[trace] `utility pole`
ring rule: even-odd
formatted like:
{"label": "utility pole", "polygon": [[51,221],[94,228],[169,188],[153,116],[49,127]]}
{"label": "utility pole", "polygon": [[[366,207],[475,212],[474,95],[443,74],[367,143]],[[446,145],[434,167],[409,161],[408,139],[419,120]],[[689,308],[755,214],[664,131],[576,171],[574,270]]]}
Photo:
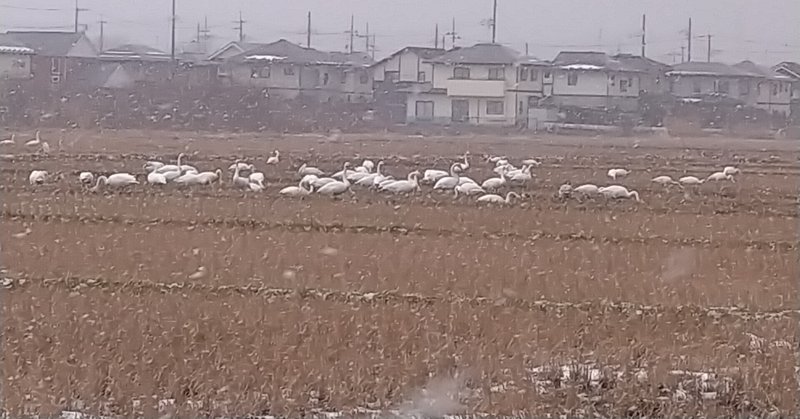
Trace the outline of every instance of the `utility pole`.
{"label": "utility pole", "polygon": [[[455,18],[453,18],[452,21],[452,27],[451,31],[446,33],[445,35],[451,37],[451,41],[452,43],[451,48],[455,48],[455,42],[458,37],[457,38],[456,25]],[[444,46],[444,41],[443,43],[443,48]]]}
{"label": "utility pole", "polygon": [[687,62],[691,62],[692,58],[692,20],[693,19],[689,18],[689,22],[687,38],[688,39],[687,56]]}
{"label": "utility pole", "polygon": [[197,45],[199,45],[201,41],[201,25],[199,21],[197,24],[196,42],[199,44]]}
{"label": "utility pole", "polygon": [[374,61],[375,58],[376,48],[376,34],[373,33],[372,38],[372,44],[371,57]]}
{"label": "utility pole", "polygon": [[310,10],[307,14],[307,22],[306,43],[308,48],[311,48],[311,12]]}
{"label": "utility pole", "polygon": [[109,22],[104,20],[102,14],[99,21],[100,29],[99,48],[101,53],[103,52],[104,48],[104,25]]}
{"label": "utility pole", "polygon": [[434,48],[438,49],[439,44],[438,39],[439,41],[439,33],[438,22],[435,26],[435,34],[434,41],[435,43]]}
{"label": "utility pole", "polygon": [[88,11],[88,9],[82,8],[79,7],[79,5],[78,0],[75,0],[74,19],[74,33],[78,33],[79,31],[79,13],[82,11]]}
{"label": "utility pole", "polygon": [[175,61],[175,50],[176,20],[176,0],[172,0],[171,28],[171,60]]}
{"label": "utility pole", "polygon": [[641,46],[641,56],[644,58],[646,55],[646,14],[642,14],[642,25]]}
{"label": "utility pole", "polygon": [[707,62],[711,62],[712,52],[712,39],[713,35],[711,34],[707,34],[701,37],[706,37],[707,41]]}
{"label": "utility pole", "polygon": [[681,46],[681,63],[685,62],[685,52],[686,48],[685,46]]}
{"label": "utility pole", "polygon": [[525,42],[525,55],[526,57],[529,56],[529,46],[528,42]]}
{"label": "utility pole", "polygon": [[354,17],[351,13],[351,18],[349,34],[350,36],[349,49],[349,53],[353,53],[355,29],[354,31]]}
{"label": "utility pole", "polygon": [[369,28],[369,24],[367,21],[366,25],[365,42],[366,42],[365,49],[366,47],[365,52],[369,53],[370,49],[370,41]]}
{"label": "utility pole", "polygon": [[238,26],[234,29],[238,29],[239,37],[239,41],[240,43],[244,41],[244,32],[243,30],[245,21],[243,20],[242,13],[243,12],[239,11],[239,17],[238,21],[233,22],[238,24]]}
{"label": "utility pole", "polygon": [[496,43],[496,39],[497,17],[497,0],[494,0],[493,5],[493,15],[491,25],[492,23],[492,43]]}

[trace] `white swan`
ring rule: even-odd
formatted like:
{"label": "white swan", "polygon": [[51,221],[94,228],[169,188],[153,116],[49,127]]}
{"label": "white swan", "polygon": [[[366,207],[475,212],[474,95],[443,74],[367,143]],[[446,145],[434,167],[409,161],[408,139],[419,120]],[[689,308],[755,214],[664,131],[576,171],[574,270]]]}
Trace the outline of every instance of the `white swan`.
{"label": "white swan", "polygon": [[304,163],[298,170],[298,174],[301,176],[310,175],[323,176],[324,172],[319,169],[315,167],[311,167]]}
{"label": "white swan", "polygon": [[246,189],[244,188],[250,188],[250,182],[249,178],[240,176],[240,170],[242,170],[240,165],[238,161],[233,165],[234,171],[232,178],[232,183],[234,187]]}
{"label": "white swan", "polygon": [[599,193],[599,187],[593,184],[584,184],[571,189],[575,192],[586,196],[595,195]]}
{"label": "white swan", "polygon": [[222,169],[217,169],[212,172],[208,172],[208,171],[197,174],[201,181],[201,184],[207,185],[217,181],[222,175]]}
{"label": "white swan", "polygon": [[460,167],[458,163],[454,163],[450,169],[450,176],[443,177],[437,180],[433,188],[435,190],[447,190],[452,189],[459,185],[459,175]]}
{"label": "white swan", "polygon": [[143,168],[146,172],[150,172],[161,168],[166,165],[165,164],[165,163],[158,161],[148,161],[144,163]]}
{"label": "white swan", "polygon": [[365,168],[368,172],[372,172],[375,168],[375,165],[372,160],[366,159],[362,162],[361,167]]}
{"label": "white swan", "polygon": [[541,165],[541,161],[540,161],[536,159],[526,159],[521,162],[524,165],[528,165],[534,167],[538,167]]}
{"label": "white swan", "polygon": [[41,145],[40,131],[38,129],[35,133],[35,138],[30,140],[25,143],[25,146],[33,148],[38,147]]}
{"label": "white swan", "polygon": [[[331,182],[323,186],[317,190],[318,194],[333,196],[341,194],[349,190],[350,186],[350,182],[348,181],[347,176],[343,176],[341,182],[337,181]],[[343,166],[343,172],[346,172],[349,166],[349,162],[345,162]]]}
{"label": "white swan", "polygon": [[504,172],[500,173],[500,177],[494,178],[490,178],[484,181],[481,185],[482,188],[486,190],[496,190],[506,185],[507,179]]}
{"label": "white swan", "polygon": [[317,190],[326,185],[333,182],[337,182],[337,180],[333,178],[327,177],[323,177],[325,178],[318,178],[311,181],[308,184],[312,186]]}
{"label": "white swan", "polygon": [[94,176],[92,172],[90,172],[84,171],[79,174],[79,182],[85,185],[89,185],[93,183],[94,181]]}
{"label": "white swan", "polygon": [[681,185],[699,185],[705,182],[703,181],[705,180],[701,180],[694,176],[683,176],[685,177],[681,177],[678,181]]}
{"label": "white swan", "polygon": [[435,169],[428,169],[423,172],[422,182],[435,183],[442,178],[446,177],[450,174],[447,171]]}
{"label": "white swan", "polygon": [[266,162],[266,164],[271,165],[275,165],[279,163],[280,159],[280,154],[278,150],[274,150],[274,155],[269,157]]}
{"label": "white swan", "polygon": [[727,166],[723,169],[723,173],[731,175],[739,174],[741,170],[733,166]]}
{"label": "white swan", "polygon": [[265,186],[260,182],[250,182],[248,185],[249,190],[255,192],[260,192],[264,190]]}
{"label": "white swan", "polygon": [[706,178],[705,180],[706,182],[711,181],[722,181],[727,180],[735,183],[733,175],[723,172],[717,172],[713,173]]}
{"label": "white swan", "polygon": [[462,172],[467,170],[470,168],[470,164],[468,158],[471,152],[467,151],[466,151],[463,157],[464,161],[463,163],[456,163]]}
{"label": "white swan", "polygon": [[608,177],[609,177],[615,180],[618,178],[624,177],[631,173],[627,170],[622,168],[612,168],[614,169],[609,169],[607,173]]}
{"label": "white swan", "polygon": [[192,171],[196,172],[196,168],[192,166],[186,165],[182,165],[182,159],[185,155],[184,153],[180,153],[178,156],[176,165],[168,164],[170,165],[163,165],[154,170],[158,173],[164,174],[167,180],[169,181],[173,180],[178,177],[184,172]]}
{"label": "white swan", "polygon": [[376,168],[376,172],[363,177],[355,182],[356,186],[368,187],[373,187],[376,183],[376,179],[381,178],[386,178],[382,174],[381,170],[384,163],[383,161],[379,161]]}
{"label": "white swan", "polygon": [[505,199],[499,195],[493,194],[487,194],[480,197],[477,200],[478,203],[506,204],[511,204],[511,197],[520,198],[520,195],[513,191],[507,193]]}
{"label": "white swan", "polygon": [[139,184],[136,178],[132,175],[128,173],[116,173],[109,176],[99,176],[95,185],[92,189],[94,192],[98,189],[101,183],[107,186],[118,188],[118,187],[122,187]]}
{"label": "white swan", "polygon": [[304,184],[309,185],[314,181],[320,178],[316,175],[310,174],[307,175],[303,176],[300,182]]}
{"label": "white swan", "polygon": [[565,183],[560,186],[558,190],[558,197],[561,198],[565,198],[570,197],[573,191],[571,184],[567,183]]}
{"label": "white swan", "polygon": [[455,186],[454,191],[455,197],[458,197],[459,194],[463,194],[469,196],[480,194],[486,194],[485,190],[480,186],[474,183],[464,183],[466,184]]}
{"label": "white swan", "polygon": [[652,182],[662,185],[667,185],[672,184],[676,185],[680,183],[675,181],[669,176],[667,175],[661,175],[663,176],[658,176],[651,179],[651,183]]}
{"label": "white swan", "polygon": [[158,173],[157,168],[148,173],[146,180],[149,184],[156,185],[164,185],[167,183],[167,179],[163,173]]}
{"label": "white swan", "polygon": [[599,193],[600,193],[607,198],[612,199],[625,199],[634,198],[638,202],[640,202],[639,194],[635,191],[630,191],[623,186],[619,185],[609,185],[611,186],[602,187],[598,189]]}
{"label": "white swan", "polygon": [[419,190],[418,176],[421,174],[416,170],[408,174],[407,180],[403,180],[395,181],[388,183],[381,187],[381,190],[388,192],[395,193],[393,194],[410,193]]}
{"label": "white swan", "polygon": [[507,164],[507,156],[492,156],[487,159],[487,160],[492,163],[494,163],[499,166],[499,162],[505,160]]}
{"label": "white swan", "polygon": [[16,144],[15,139],[15,134],[11,134],[11,137],[6,139],[0,140],[0,146],[10,145],[14,145]]}
{"label": "white swan", "polygon": [[241,171],[248,171],[253,170],[254,167],[253,164],[248,164],[243,162],[237,161],[236,162],[230,165],[228,169],[232,171],[236,170],[237,168]]}
{"label": "white swan", "polygon": [[265,180],[265,175],[261,172],[252,172],[248,177],[248,178],[251,183],[255,182],[258,183],[263,184]]}
{"label": "white swan", "polygon": [[200,185],[203,184],[203,178],[198,173],[194,172],[186,172],[174,180],[175,183],[179,185],[186,186]]}
{"label": "white swan", "polygon": [[313,192],[313,186],[308,189],[305,188],[306,183],[301,181],[298,186],[289,186],[284,188],[279,191],[279,194],[283,196],[294,197],[301,197],[309,195]]}
{"label": "white swan", "polygon": [[32,185],[39,185],[43,184],[46,180],[48,176],[48,172],[43,170],[32,170],[29,176],[29,183]]}
{"label": "white swan", "polygon": [[526,182],[532,180],[531,169],[531,165],[525,165],[519,173],[516,173],[510,177],[510,181],[515,182]]}

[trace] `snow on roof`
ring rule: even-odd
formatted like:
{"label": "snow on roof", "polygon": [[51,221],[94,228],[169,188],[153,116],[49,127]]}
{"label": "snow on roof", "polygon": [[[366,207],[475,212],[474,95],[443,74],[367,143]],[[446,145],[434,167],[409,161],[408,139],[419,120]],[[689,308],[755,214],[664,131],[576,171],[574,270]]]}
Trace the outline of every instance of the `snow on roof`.
{"label": "snow on roof", "polygon": [[19,46],[6,46],[0,45],[0,53],[11,54],[23,54],[27,55],[34,54],[34,50],[30,48]]}
{"label": "snow on roof", "polygon": [[565,65],[560,67],[561,69],[570,70],[585,70],[589,71],[596,70],[603,70],[604,68],[605,67],[589,64],[568,64],[570,65]]}
{"label": "snow on roof", "polygon": [[264,61],[279,61],[284,60],[288,57],[277,56],[273,55],[249,55],[245,57],[245,60]]}

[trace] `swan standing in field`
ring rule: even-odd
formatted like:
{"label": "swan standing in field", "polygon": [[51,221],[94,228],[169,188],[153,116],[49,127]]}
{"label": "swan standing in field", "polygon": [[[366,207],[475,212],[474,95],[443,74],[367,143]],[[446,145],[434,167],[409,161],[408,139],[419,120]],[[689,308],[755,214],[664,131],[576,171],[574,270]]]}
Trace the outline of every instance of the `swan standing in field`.
{"label": "swan standing in field", "polygon": [[481,203],[501,204],[508,205],[512,203],[511,199],[512,197],[516,198],[520,198],[520,195],[513,191],[507,193],[505,198],[501,197],[500,195],[492,194],[483,195],[477,199],[477,203]]}
{"label": "swan standing in field", "polygon": [[307,185],[311,185],[313,181],[314,181],[320,178],[316,175],[310,174],[302,177],[300,182]]}
{"label": "swan standing in field", "polygon": [[276,165],[279,163],[280,159],[280,154],[278,150],[274,150],[274,155],[269,157],[266,162],[266,164],[271,165]]}
{"label": "swan standing in field", "polygon": [[186,186],[200,185],[203,184],[203,179],[198,173],[194,172],[186,172],[174,180],[175,183],[179,185]]}
{"label": "swan standing in field", "polygon": [[421,174],[416,170],[408,174],[407,180],[399,180],[384,184],[381,188],[382,191],[398,194],[407,193],[411,193],[419,190],[418,176]]}
{"label": "swan standing in field", "polygon": [[159,173],[157,169],[153,169],[147,176],[146,180],[147,180],[148,184],[155,185],[165,185],[167,182],[167,178],[163,173]]}
{"label": "swan standing in field", "polygon": [[41,153],[46,155],[50,153],[50,147],[49,145],[46,141],[41,143],[40,151]]}
{"label": "swan standing in field", "polygon": [[319,190],[322,187],[328,184],[333,182],[337,182],[337,180],[333,178],[328,177],[325,177],[321,178],[317,178],[307,183],[309,185],[313,186],[315,190]]}
{"label": "swan standing in field", "polygon": [[374,162],[368,159],[365,159],[360,166],[367,170],[368,173],[370,173],[375,169],[375,165]]}
{"label": "swan standing in field", "polygon": [[524,165],[528,165],[534,167],[538,167],[542,164],[541,163],[539,160],[535,159],[526,159],[521,162]]}
{"label": "swan standing in field", "polygon": [[461,171],[463,172],[469,169],[470,168],[470,164],[468,158],[470,154],[471,153],[467,150],[463,156],[464,163],[456,163]]}
{"label": "swan standing in field", "polygon": [[[335,196],[343,193],[349,190],[350,186],[350,182],[348,181],[347,176],[342,176],[342,181],[336,181],[328,183],[317,190],[317,193],[322,195]],[[343,171],[345,174],[349,166],[349,162],[345,162],[343,166]]]}
{"label": "swan standing in field", "polygon": [[733,175],[729,174],[728,174],[723,171],[724,172],[716,172],[708,176],[705,180],[705,182],[712,181],[722,181],[727,180],[735,183]]}
{"label": "swan standing in field", "polygon": [[454,191],[455,197],[457,198],[459,194],[470,196],[480,194],[486,194],[485,190],[480,186],[474,183],[466,183],[466,184],[455,186]]}
{"label": "swan standing in field", "polygon": [[139,184],[136,178],[132,175],[128,173],[116,173],[109,176],[98,176],[96,184],[92,189],[94,191],[98,190],[101,183],[104,185],[116,188]]}
{"label": "swan standing in field", "polygon": [[662,185],[678,185],[679,183],[671,178],[670,176],[666,175],[661,175],[663,176],[658,176],[651,179],[651,183],[652,182]]}
{"label": "swan standing in field", "polygon": [[249,178],[240,176],[241,167],[237,161],[234,165],[234,172],[232,178],[232,183],[236,188],[240,188],[244,189],[250,187],[250,182]]}
{"label": "swan standing in field", "polygon": [[94,176],[92,172],[84,171],[79,174],[79,180],[81,184],[87,185],[91,185],[94,181]]}
{"label": "swan standing in field", "polygon": [[279,191],[279,194],[283,196],[294,197],[301,197],[309,195],[313,192],[313,186],[308,189],[305,188],[306,183],[301,181],[298,186],[289,186],[284,188]]}
{"label": "swan standing in field", "polygon": [[608,177],[609,177],[615,180],[618,178],[621,178],[627,176],[631,172],[627,170],[622,168],[614,168],[609,170],[607,173]]}
{"label": "swan standing in field", "polygon": [[43,184],[46,180],[48,176],[48,172],[43,170],[32,170],[29,176],[29,183],[32,185],[39,185]]}
{"label": "swan standing in field", "polygon": [[15,134],[11,134],[10,138],[0,140],[0,146],[12,146],[16,144],[15,139]]}
{"label": "swan standing in field", "polygon": [[608,199],[625,199],[634,198],[637,202],[641,202],[639,196],[638,192],[634,191],[630,191],[626,188],[620,185],[611,185],[609,186],[598,188],[598,192]]}
{"label": "swan standing in field", "polygon": [[501,172],[500,177],[494,178],[490,178],[484,181],[481,185],[482,188],[486,190],[490,190],[494,191],[506,185],[507,179],[504,172]]}
{"label": "swan standing in field", "polygon": [[593,196],[599,194],[599,187],[593,184],[583,184],[572,189],[573,192],[586,196]]}
{"label": "swan standing in field", "polygon": [[305,163],[298,169],[298,173],[300,176],[313,175],[320,177],[318,176],[323,176],[324,172],[321,170],[315,167],[310,167]]}
{"label": "swan standing in field", "polygon": [[740,169],[737,168],[733,166],[727,166],[723,169],[723,173],[730,175],[740,174]]}
{"label": "swan standing in field", "polygon": [[[185,155],[184,153],[180,153],[178,156],[176,165],[169,164],[158,167],[154,170],[158,173],[164,174],[168,181],[174,179],[178,177],[184,172],[197,172],[197,170],[194,166],[186,165],[182,165],[182,160]],[[158,163],[156,162],[149,162],[145,164],[147,165],[149,163]]]}
{"label": "swan standing in field", "polygon": [[701,180],[694,176],[683,176],[685,177],[681,177],[678,181],[681,185],[688,186],[692,186],[699,185],[705,182],[703,181],[705,180]]}
{"label": "swan standing in field", "polygon": [[460,167],[458,163],[454,163],[450,169],[450,176],[443,177],[437,180],[433,188],[435,190],[449,190],[454,188],[459,185],[459,175]]}
{"label": "swan standing in field", "polygon": [[515,182],[523,183],[532,180],[531,166],[527,165],[523,167],[519,173],[516,173],[509,178],[510,181]]}
{"label": "swan standing in field", "polygon": [[449,174],[447,171],[435,169],[428,169],[424,171],[422,181],[429,183],[434,183],[443,178],[448,176]]}
{"label": "swan standing in field", "polygon": [[384,161],[379,161],[377,165],[375,173],[371,173],[355,181],[356,185],[364,187],[373,187],[375,184],[375,180],[380,177],[383,178],[381,170],[384,164]]}
{"label": "swan standing in field", "polygon": [[41,144],[42,142],[40,136],[40,132],[38,129],[35,133],[35,138],[30,140],[25,143],[25,146],[31,148],[38,148]]}

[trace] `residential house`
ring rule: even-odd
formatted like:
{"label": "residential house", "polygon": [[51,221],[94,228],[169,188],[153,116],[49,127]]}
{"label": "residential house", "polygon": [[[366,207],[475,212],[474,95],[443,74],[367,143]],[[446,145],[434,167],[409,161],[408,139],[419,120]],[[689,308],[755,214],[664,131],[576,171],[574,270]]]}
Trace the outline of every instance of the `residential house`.
{"label": "residential house", "polygon": [[62,32],[14,31],[9,31],[5,34],[24,46],[31,49],[36,53],[32,57],[32,70],[34,83],[41,87],[48,86],[52,88],[57,88],[69,82],[74,77],[79,79],[82,71],[87,67],[96,63],[98,53],[96,48],[84,33]]}
{"label": "residential house", "polygon": [[268,44],[262,43],[241,42],[237,41],[232,41],[227,43],[208,55],[207,60],[212,62],[221,63],[228,59],[245,52]]}
{"label": "residential house", "polygon": [[720,96],[739,101],[743,105],[762,109],[772,112],[788,115],[791,95],[790,79],[786,77],[748,61],[733,65],[716,62],[688,62],[675,65],[667,74],[669,78],[670,92],[675,96],[680,98],[698,100],[708,96]]}
{"label": "residential house", "polygon": [[238,54],[226,60],[220,68],[219,76],[224,79],[226,84],[266,89],[267,94],[285,98],[310,97],[320,101],[367,102],[372,99],[372,77],[368,67],[371,63],[371,59],[367,54],[361,53],[350,54],[335,52],[325,52],[310,48],[305,48],[283,39],[272,43],[261,45]]}
{"label": "residential house", "polygon": [[516,65],[519,55],[516,51],[502,45],[485,43],[463,48],[454,49],[429,60],[422,60],[432,65],[432,73],[430,86],[419,86],[417,90],[408,92],[407,122],[466,123],[480,125],[512,125],[516,123],[516,97],[507,91],[516,86]]}
{"label": "residential house", "polygon": [[790,109],[792,90],[792,81],[790,77],[772,70],[771,68],[759,65],[751,61],[743,61],[732,66],[756,76],[750,79],[754,86],[756,93],[756,102],[754,106],[774,114],[779,114],[785,117],[790,115]]}
{"label": "residential house", "polygon": [[0,81],[5,80],[26,80],[32,78],[32,58],[34,54],[34,50],[23,45],[9,36],[0,34]]}
{"label": "residential house", "polygon": [[543,119],[543,115],[529,115],[530,111],[539,107],[540,103],[544,96],[552,94],[552,70],[550,62],[527,56],[519,59],[515,70],[516,74],[516,83],[509,87],[508,92],[513,98],[516,105],[516,111],[517,117],[516,123],[526,125],[530,125],[528,121],[530,116],[537,120]]}
{"label": "residential house", "polygon": [[620,64],[622,68],[637,70],[638,74],[640,95],[658,95],[669,94],[669,84],[667,81],[666,73],[672,68],[668,65],[646,57],[629,54],[620,53],[609,57]]}
{"label": "residential house", "polygon": [[102,68],[114,68],[117,73],[124,71],[134,83],[147,83],[156,84],[170,82],[176,70],[176,65],[171,59],[170,54],[148,46],[136,44],[125,44],[103,51],[98,57]]}
{"label": "residential house", "polygon": [[374,82],[374,108],[379,116],[388,121],[397,122],[405,122],[407,111],[407,95],[412,91],[430,88],[433,75],[433,65],[426,61],[446,53],[444,49],[420,47],[406,47],[373,64],[370,68]]}
{"label": "residential house", "polygon": [[646,71],[633,64],[633,58],[623,57],[622,61],[613,58],[602,52],[570,52],[560,52],[552,63],[552,87],[547,87],[546,91],[551,94],[551,103],[559,107],[568,107],[610,109],[614,108],[624,112],[638,112],[640,93],[642,89],[642,81],[651,77]]}
{"label": "residential house", "polygon": [[795,62],[783,62],[772,68],[777,73],[789,77],[792,84],[792,89],[790,111],[792,118],[795,122],[800,122],[800,64]]}

